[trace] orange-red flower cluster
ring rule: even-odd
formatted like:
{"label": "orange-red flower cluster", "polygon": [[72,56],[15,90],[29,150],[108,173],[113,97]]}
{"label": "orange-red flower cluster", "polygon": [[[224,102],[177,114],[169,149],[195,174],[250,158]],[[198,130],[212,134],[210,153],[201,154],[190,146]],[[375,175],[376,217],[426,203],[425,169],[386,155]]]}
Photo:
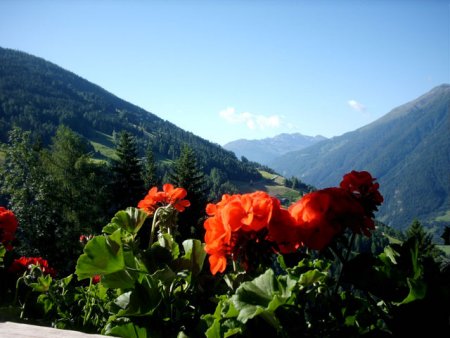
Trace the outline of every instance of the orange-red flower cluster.
{"label": "orange-red flower cluster", "polygon": [[15,259],[10,266],[9,271],[15,273],[23,273],[29,269],[33,265],[39,266],[44,275],[50,274],[52,277],[56,276],[56,271],[48,265],[48,261],[40,257],[20,257],[19,259]]}
{"label": "orange-red flower cluster", "polygon": [[11,242],[14,240],[18,222],[13,212],[3,207],[0,207],[0,242],[4,245],[7,250],[12,250]]}
{"label": "orange-red flower cluster", "polygon": [[205,251],[210,255],[209,260],[212,273],[222,272],[226,269],[227,256],[232,254],[234,260],[239,258],[236,256],[239,248],[238,243],[239,236],[253,232],[257,232],[267,228],[272,215],[274,199],[264,192],[260,191],[249,194],[223,195],[222,200],[216,204],[207,204],[206,211],[210,217],[205,221],[204,226],[206,231],[205,236]]}
{"label": "orange-red flower cluster", "polygon": [[150,215],[152,215],[158,207],[166,205],[172,205],[177,211],[181,212],[185,210],[185,208],[190,206],[190,202],[184,199],[187,194],[186,190],[182,188],[176,188],[171,184],[164,184],[163,191],[158,191],[158,188],[156,187],[151,188],[145,197],[138,204],[138,208],[139,208],[145,211]]}
{"label": "orange-red flower cluster", "polygon": [[266,193],[259,191],[251,194],[235,195],[224,195],[221,201],[216,204],[208,204],[206,210],[210,217],[204,222],[205,231],[205,250],[209,255],[210,268],[212,273],[223,272],[226,268],[228,256],[235,260],[245,260],[246,245],[253,241],[270,243],[274,250],[283,253],[293,252],[303,245],[311,249],[322,250],[337,236],[343,233],[346,228],[350,228],[354,232],[370,235],[369,229],[374,229],[373,213],[381,203],[383,199],[378,190],[379,186],[368,172],[353,172],[345,175],[340,187],[323,189],[306,195],[287,209],[282,208],[278,199],[271,197]]}
{"label": "orange-red flower cluster", "polygon": [[348,227],[355,228],[361,225],[364,221],[364,211],[362,207],[349,193],[342,189],[338,188],[328,188],[307,194],[297,202],[289,207],[289,211],[295,220],[295,226],[297,230],[298,239],[307,247],[312,249],[321,250],[327,246],[332,241],[334,237],[341,233]]}

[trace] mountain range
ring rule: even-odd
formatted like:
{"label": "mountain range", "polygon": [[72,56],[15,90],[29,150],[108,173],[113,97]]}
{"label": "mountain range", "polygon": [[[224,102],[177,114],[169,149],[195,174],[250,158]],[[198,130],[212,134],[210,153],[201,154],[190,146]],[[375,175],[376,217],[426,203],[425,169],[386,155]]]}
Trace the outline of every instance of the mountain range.
{"label": "mountain range", "polygon": [[[368,170],[378,179],[385,202],[377,215],[380,220],[397,228],[405,229],[415,217],[428,225],[441,227],[450,223],[450,176],[450,140],[449,136],[450,84],[443,84],[418,98],[395,109],[373,123],[343,135],[329,139],[299,135],[283,135],[271,140],[263,140],[258,149],[265,148],[266,154],[273,160],[261,161],[285,176],[296,176],[306,183],[319,188],[338,185],[344,173],[353,170]],[[157,116],[117,97],[98,86],[45,60],[22,52],[0,48],[0,143],[7,142],[8,131],[15,125],[32,132],[34,137],[45,145],[49,143],[59,125],[64,124],[88,140],[96,157],[101,158],[111,157],[116,132],[125,130],[134,135],[142,152],[150,145],[158,161],[163,164],[167,163],[178,157],[184,144],[188,144],[196,153],[199,164],[208,175],[214,167],[220,170],[232,181],[253,182],[262,178],[255,163],[258,159],[243,151],[246,144],[256,144],[252,141],[242,143],[235,152],[253,161],[240,161],[234,153],[184,130]],[[308,146],[300,150],[285,152],[305,146],[309,142]]]}
{"label": "mountain range", "polygon": [[344,174],[352,170],[368,170],[378,179],[385,201],[377,215],[380,220],[396,228],[405,229],[415,218],[432,226],[442,226],[450,222],[450,116],[450,84],[443,84],[414,100],[396,108],[374,122],[356,130],[337,137],[325,140],[298,151],[290,152],[280,156],[267,164],[285,176],[297,176],[302,180],[319,188],[337,185]]}
{"label": "mountain range", "polygon": [[289,133],[283,133],[271,138],[267,138],[259,140],[253,140],[241,139],[230,142],[222,146],[226,149],[232,151],[240,158],[243,156],[250,160],[266,165],[270,163],[276,158],[281,155],[291,151],[301,150],[318,142],[327,139],[322,136],[308,136],[297,133],[287,134]]}

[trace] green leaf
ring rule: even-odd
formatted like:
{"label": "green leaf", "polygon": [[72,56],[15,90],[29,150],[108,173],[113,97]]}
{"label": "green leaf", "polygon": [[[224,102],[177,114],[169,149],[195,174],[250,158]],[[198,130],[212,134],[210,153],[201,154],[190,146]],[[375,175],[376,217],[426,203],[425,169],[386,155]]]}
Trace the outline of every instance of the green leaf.
{"label": "green leaf", "polygon": [[158,270],[150,276],[153,278],[160,281],[165,285],[169,285],[174,281],[177,276],[175,272],[171,270],[167,265],[164,269]]}
{"label": "green leaf", "polygon": [[112,326],[108,326],[105,331],[105,334],[108,335],[121,337],[128,338],[148,338],[147,330],[132,323],[125,323],[127,324],[123,324]]}
{"label": "green leaf", "polygon": [[243,324],[235,319],[226,319],[221,324],[220,320],[216,319],[208,329],[205,333],[207,338],[225,338],[233,336],[233,335],[242,334],[243,332],[242,326]]}
{"label": "green leaf", "polygon": [[158,245],[170,251],[173,259],[177,259],[180,253],[180,252],[178,244],[169,233],[166,233],[158,235],[158,241],[153,244],[153,246]]}
{"label": "green leaf", "polygon": [[148,216],[148,214],[140,209],[131,207],[130,207],[125,210],[118,211],[112,219],[110,223],[103,228],[103,232],[107,234],[111,234],[118,229],[122,229],[131,234],[135,235],[141,228],[145,221]]}
{"label": "green leaf", "polygon": [[4,266],[4,257],[6,253],[6,249],[3,245],[3,244],[0,243],[0,268],[3,268]]}
{"label": "green leaf", "polygon": [[123,253],[125,265],[125,269],[106,275],[102,277],[102,284],[109,288],[118,289],[116,288],[125,289],[133,289],[136,281],[142,281],[143,277],[147,270],[143,263],[135,257],[133,251],[124,251]]}
{"label": "green leaf", "polygon": [[206,330],[205,335],[208,338],[221,338],[220,331],[220,321],[217,319],[216,319],[211,323],[213,324],[208,325],[208,329]]}
{"label": "green leaf", "polygon": [[110,223],[103,227],[102,232],[105,234],[111,235],[113,233],[119,229],[120,229],[119,225],[115,223]]}
{"label": "green leaf", "polygon": [[277,261],[280,266],[280,267],[282,270],[286,270],[288,267],[286,263],[283,255],[279,254],[277,257]]}
{"label": "green leaf", "polygon": [[42,295],[41,293],[37,299],[37,303],[42,305],[44,310],[44,314],[48,314],[48,312],[52,310],[55,304],[54,303],[46,293],[43,293]]}
{"label": "green leaf", "polygon": [[60,279],[60,282],[63,287],[67,287],[69,285],[73,278],[73,274],[68,275],[67,277]]}
{"label": "green leaf", "polygon": [[184,258],[190,261],[190,270],[193,276],[197,276],[201,272],[206,255],[204,248],[204,244],[199,241],[195,239],[184,240],[182,244],[185,252]]}
{"label": "green leaf", "polygon": [[[122,310],[118,312],[117,316],[144,316],[151,315],[156,310],[160,303],[162,298],[158,286],[158,282],[150,276],[146,276],[141,283],[136,283],[134,288],[129,295],[129,299],[128,306]],[[124,300],[121,298],[121,304],[124,304]]]}
{"label": "green leaf", "polygon": [[244,323],[253,318],[259,315],[271,325],[279,330],[280,326],[274,312],[278,307],[286,303],[291,294],[293,283],[289,283],[289,287],[287,287],[287,280],[278,280],[271,269],[268,269],[264,274],[256,278],[252,281],[243,283],[236,291],[236,295],[232,296],[232,301],[236,309],[239,311],[238,320]]}
{"label": "green leaf", "polygon": [[121,270],[107,275],[102,276],[101,282],[105,287],[113,289],[125,289],[125,290],[133,288],[135,284],[135,280],[131,274],[127,271],[125,270]]}
{"label": "green leaf", "polygon": [[193,239],[189,239],[182,242],[185,254],[181,257],[175,262],[175,266],[177,270],[188,270],[191,274],[191,276],[196,276],[202,271],[204,261],[206,257],[206,253],[204,249],[204,245],[199,240]]}
{"label": "green leaf", "polygon": [[415,241],[414,242],[414,247],[410,249],[412,266],[413,266],[414,277],[415,279],[419,278],[422,274],[423,268],[419,261],[419,244],[417,240]]}
{"label": "green leaf", "polygon": [[409,293],[405,299],[404,298],[402,302],[396,304],[398,305],[402,304],[406,304],[416,300],[419,300],[425,298],[427,290],[427,286],[425,282],[422,280],[418,280],[411,278],[407,278],[407,282],[409,289]]}
{"label": "green leaf", "polygon": [[92,277],[99,274],[104,276],[124,269],[125,265],[120,230],[118,230],[109,236],[96,236],[88,242],[84,248],[84,253],[78,259],[75,272],[80,280]]}
{"label": "green leaf", "polygon": [[[389,245],[385,247],[384,252],[385,256],[390,259],[391,263],[393,264],[397,264],[397,258],[401,255],[391,246]],[[384,258],[382,257],[381,257],[382,259]],[[379,255],[382,256],[384,255]]]}
{"label": "green leaf", "polygon": [[158,270],[163,269],[172,262],[172,257],[171,252],[167,249],[162,247],[158,244],[153,244],[151,248],[148,249],[143,252],[142,259],[144,263],[146,268],[149,272],[153,272]]}
{"label": "green leaf", "polygon": [[320,270],[315,269],[306,272],[301,275],[299,281],[297,282],[303,286],[309,286],[326,278],[327,274],[319,271]]}
{"label": "green leaf", "polygon": [[49,275],[45,275],[43,276],[39,276],[37,280],[37,283],[30,283],[30,285],[29,286],[34,290],[32,291],[41,292],[47,292],[49,289],[52,282],[52,277]]}

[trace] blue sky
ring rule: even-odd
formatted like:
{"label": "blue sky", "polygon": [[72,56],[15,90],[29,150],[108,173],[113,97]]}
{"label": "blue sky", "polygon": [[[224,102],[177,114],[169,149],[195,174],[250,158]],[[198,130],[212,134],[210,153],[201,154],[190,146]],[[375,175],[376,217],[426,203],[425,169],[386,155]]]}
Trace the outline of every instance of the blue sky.
{"label": "blue sky", "polygon": [[116,95],[208,140],[221,144],[240,138],[258,139],[286,132],[298,132],[307,135],[337,136],[372,122],[397,106],[414,99],[437,85],[450,82],[450,1],[367,1],[252,1],[248,0],[210,1],[118,1],[16,1],[1,0],[0,5],[0,46],[21,50],[48,60],[100,86]]}

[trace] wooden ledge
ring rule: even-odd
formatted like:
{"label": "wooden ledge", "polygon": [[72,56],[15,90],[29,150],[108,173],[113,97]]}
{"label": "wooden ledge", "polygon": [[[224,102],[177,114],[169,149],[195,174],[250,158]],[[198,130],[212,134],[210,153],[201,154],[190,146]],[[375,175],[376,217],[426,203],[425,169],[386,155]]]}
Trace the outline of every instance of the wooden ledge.
{"label": "wooden ledge", "polygon": [[106,336],[95,334],[88,334],[76,331],[68,330],[64,330],[47,327],[32,325],[10,322],[0,322],[0,337],[3,338],[84,338],[93,338],[97,337],[105,338]]}

